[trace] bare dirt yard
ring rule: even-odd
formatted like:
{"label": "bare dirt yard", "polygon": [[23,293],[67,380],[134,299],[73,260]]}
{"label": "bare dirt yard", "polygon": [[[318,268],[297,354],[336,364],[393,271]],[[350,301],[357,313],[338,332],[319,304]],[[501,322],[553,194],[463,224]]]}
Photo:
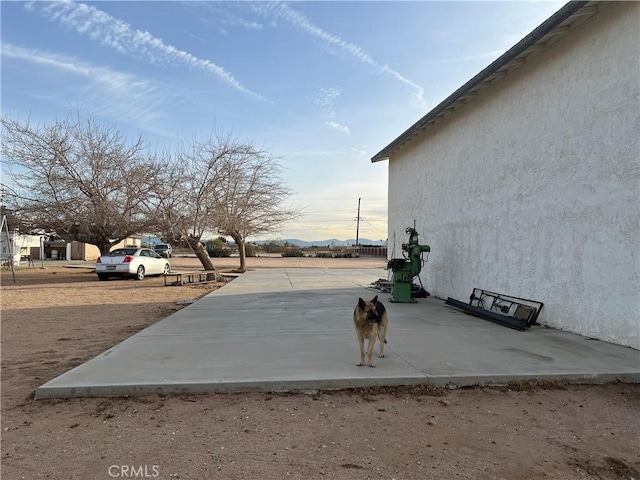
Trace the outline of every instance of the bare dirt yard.
{"label": "bare dirt yard", "polygon": [[[2,390],[1,479],[122,479],[126,478],[195,479],[456,479],[640,479],[640,385],[616,384],[588,386],[553,384],[514,384],[503,387],[448,390],[429,387],[286,394],[259,393],[33,400],[34,389],[183,307],[177,302],[197,299],[220,285],[165,286],[162,278],[100,282],[89,268],[64,268],[62,262],[48,262],[44,269],[19,267],[14,285],[10,269],[1,271],[1,384]],[[249,269],[289,266],[356,268],[385,267],[382,259],[290,259],[258,258],[248,260]],[[196,259],[173,258],[173,269],[198,268]],[[237,258],[216,262],[220,268],[237,268]]]}

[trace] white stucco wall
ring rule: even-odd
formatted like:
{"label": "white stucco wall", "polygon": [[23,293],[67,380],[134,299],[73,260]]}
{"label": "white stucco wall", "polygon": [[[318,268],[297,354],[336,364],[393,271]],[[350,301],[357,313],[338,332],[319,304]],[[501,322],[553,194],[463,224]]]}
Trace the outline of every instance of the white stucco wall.
{"label": "white stucco wall", "polygon": [[474,287],[545,302],[539,323],[640,349],[640,121],[639,2],[603,3],[596,15],[440,123],[389,160],[389,251],[401,256],[401,244],[408,239],[404,229],[415,221],[421,242],[433,248],[420,279],[432,295],[467,300]]}
{"label": "white stucco wall", "polygon": [[[15,265],[19,265],[20,261],[22,255],[29,255],[32,247],[40,248],[40,236],[32,235],[22,235],[12,231],[10,231],[8,238],[6,232],[0,232],[0,252],[2,259],[6,259],[10,257],[9,251],[13,253],[13,261]],[[9,240],[7,243],[7,237]]]}

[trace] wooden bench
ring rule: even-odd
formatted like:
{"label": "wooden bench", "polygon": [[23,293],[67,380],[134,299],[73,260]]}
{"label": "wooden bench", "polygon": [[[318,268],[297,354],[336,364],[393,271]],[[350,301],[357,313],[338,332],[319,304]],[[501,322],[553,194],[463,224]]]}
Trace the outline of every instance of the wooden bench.
{"label": "wooden bench", "polygon": [[[221,277],[221,274],[215,270],[198,270],[200,271],[180,272],[171,272],[165,275],[164,278],[165,286],[179,286],[187,284],[196,284],[207,283],[216,281],[215,274]],[[168,283],[168,278],[174,278],[176,279]],[[214,274],[213,279],[208,279],[209,275],[211,275]]]}

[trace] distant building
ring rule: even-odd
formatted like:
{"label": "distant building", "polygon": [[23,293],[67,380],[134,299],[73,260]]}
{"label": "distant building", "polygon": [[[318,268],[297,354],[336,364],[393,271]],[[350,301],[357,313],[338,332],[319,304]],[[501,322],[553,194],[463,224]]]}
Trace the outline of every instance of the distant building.
{"label": "distant building", "polygon": [[[0,258],[2,262],[10,261],[12,251],[14,265],[19,265],[27,255],[33,260],[41,260],[41,250],[44,255],[43,260],[75,260],[92,261],[97,259],[100,255],[99,249],[94,245],[82,242],[74,241],[69,242],[60,238],[46,234],[38,235],[21,234],[16,231],[9,231],[9,237],[4,230],[0,234]],[[142,237],[133,235],[115,245],[112,249],[126,247],[140,247],[142,243]]]}
{"label": "distant building", "polygon": [[11,262],[15,265],[19,265],[21,261],[25,262],[24,258],[31,254],[35,250],[39,252],[41,244],[41,239],[45,237],[41,235],[29,235],[21,234],[17,231],[4,231],[0,231],[0,258],[2,262]]}
{"label": "distant building", "polygon": [[389,249],[400,253],[406,227],[415,225],[422,242],[431,245],[429,260],[420,277],[432,295],[466,300],[474,287],[545,302],[539,321],[549,326],[640,349],[640,2],[570,2],[479,74],[474,77],[372,158],[373,162],[389,160]]}
{"label": "distant building", "polygon": [[[100,251],[96,245],[75,241],[70,243],[70,260],[79,260],[92,261],[97,259],[100,255]],[[129,247],[141,247],[142,243],[143,237],[138,235],[133,235],[113,246],[111,250],[118,248]]]}

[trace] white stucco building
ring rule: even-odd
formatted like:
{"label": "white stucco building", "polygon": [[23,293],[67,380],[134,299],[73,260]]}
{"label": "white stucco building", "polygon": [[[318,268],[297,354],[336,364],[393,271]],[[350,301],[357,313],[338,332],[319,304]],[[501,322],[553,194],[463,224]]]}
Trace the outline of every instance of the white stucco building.
{"label": "white stucco building", "polygon": [[640,2],[571,2],[441,103],[372,158],[373,162],[389,160],[389,251],[400,257],[401,243],[408,241],[404,229],[415,224],[422,243],[432,246],[429,258],[420,278],[433,296],[466,300],[474,287],[544,302],[538,323],[638,349],[640,348]]}
{"label": "white stucco building", "polygon": [[41,235],[31,235],[21,234],[15,231],[0,231],[0,258],[3,262],[10,261],[15,265],[20,265],[21,259],[26,256],[31,254],[33,249],[40,250],[43,236]]}

